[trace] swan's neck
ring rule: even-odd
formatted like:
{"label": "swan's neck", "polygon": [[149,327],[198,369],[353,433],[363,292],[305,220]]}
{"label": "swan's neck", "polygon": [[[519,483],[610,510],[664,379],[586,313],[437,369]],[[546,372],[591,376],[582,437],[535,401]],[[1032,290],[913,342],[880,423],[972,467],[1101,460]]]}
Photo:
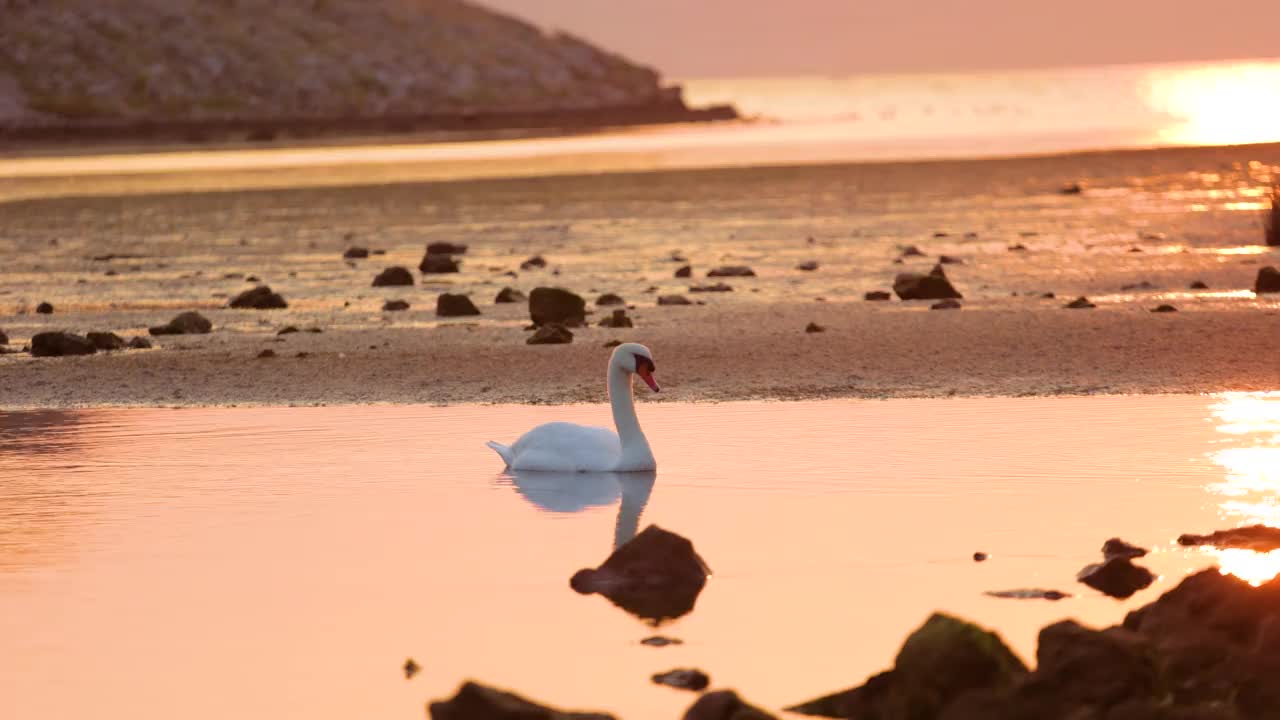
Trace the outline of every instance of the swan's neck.
{"label": "swan's neck", "polygon": [[621,445],[621,457],[622,465],[633,466],[622,469],[652,469],[653,459],[649,446],[640,426],[635,409],[630,374],[615,367],[610,367],[608,375],[608,388],[614,421]]}

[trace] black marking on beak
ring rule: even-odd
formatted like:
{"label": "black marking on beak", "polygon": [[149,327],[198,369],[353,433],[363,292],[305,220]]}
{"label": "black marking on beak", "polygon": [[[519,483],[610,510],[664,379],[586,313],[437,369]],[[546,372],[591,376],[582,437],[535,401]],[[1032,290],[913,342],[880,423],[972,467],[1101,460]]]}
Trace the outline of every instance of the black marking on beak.
{"label": "black marking on beak", "polygon": [[648,357],[640,355],[635,355],[636,371],[638,373],[645,369],[650,373],[656,372],[656,367],[653,361]]}

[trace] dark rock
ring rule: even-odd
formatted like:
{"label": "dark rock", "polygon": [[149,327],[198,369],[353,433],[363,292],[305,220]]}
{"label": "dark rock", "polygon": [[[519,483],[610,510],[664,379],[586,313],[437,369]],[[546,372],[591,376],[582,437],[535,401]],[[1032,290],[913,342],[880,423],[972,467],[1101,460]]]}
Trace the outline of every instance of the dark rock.
{"label": "dark rock", "polygon": [[984,591],[984,595],[1005,599],[1042,599],[1054,601],[1072,597],[1070,594],[1060,591],[1049,589],[1032,588],[1028,589],[1021,589],[998,591]]}
{"label": "dark rock", "polygon": [[86,337],[98,350],[120,350],[126,348],[126,343],[124,339],[112,332],[87,332]]}
{"label": "dark rock", "polygon": [[825,327],[811,321],[805,328],[805,333],[821,333],[826,331]]}
{"label": "dark rock", "polygon": [[[659,635],[655,635],[641,639],[640,644],[656,647],[664,647],[670,645],[678,645],[683,644],[683,641],[677,638],[673,638]],[[620,341],[611,341],[620,344]]]}
{"label": "dark rock", "polygon": [[749,267],[745,266],[722,266],[711,270],[707,273],[707,277],[753,277],[757,274]]}
{"label": "dark rock", "polygon": [[935,613],[918,629],[908,637],[898,654],[893,669],[872,677],[862,686],[825,696],[787,709],[804,714],[846,718],[935,718],[953,700],[969,692],[984,690],[996,691],[1010,689],[1027,676],[1027,668],[1007,647],[999,637],[972,624],[940,613]]}
{"label": "dark rock", "polygon": [[516,303],[526,301],[527,297],[519,290],[509,287],[505,287],[496,294],[494,302],[497,304],[506,303]]}
{"label": "dark rock", "polygon": [[573,336],[572,332],[562,325],[554,324],[547,324],[538,327],[532,336],[527,339],[526,343],[531,345],[540,344],[567,344],[572,342]]}
{"label": "dark rock", "polygon": [[381,311],[385,312],[402,311],[410,310],[410,304],[406,301],[398,299],[385,301]]}
{"label": "dark rock", "polygon": [[774,716],[742,700],[733,690],[721,690],[702,695],[682,716],[682,720],[775,720]]}
{"label": "dark rock", "polygon": [[535,703],[515,694],[467,681],[459,689],[453,698],[443,701],[432,701],[427,708],[430,720],[613,720],[613,716],[607,714],[561,711]]}
{"label": "dark rock", "polygon": [[668,258],[669,261],[674,262],[685,263],[688,261],[681,251],[675,250],[677,251],[672,251]]}
{"label": "dark rock", "polygon": [[426,251],[428,255],[459,255],[466,254],[468,249],[468,245],[448,242],[435,242],[427,245]]}
{"label": "dark rock", "polygon": [[810,259],[809,261],[805,261],[796,266],[796,270],[807,271],[816,271],[819,267],[819,262]]}
{"label": "dark rock", "polygon": [[675,271],[674,276],[676,278],[687,278],[691,277],[692,273],[692,269],[690,265],[685,265]]}
{"label": "dark rock", "polygon": [[367,248],[359,247],[349,247],[343,254],[343,259],[360,259],[369,257],[369,252]]}
{"label": "dark rock", "polygon": [[941,265],[936,265],[928,275],[913,273],[899,273],[895,279],[893,287],[894,292],[903,300],[927,299],[935,300],[942,299],[960,299],[964,297],[955,289],[947,278]]}
{"label": "dark rock", "polygon": [[630,328],[634,327],[633,322],[627,315],[625,309],[615,309],[610,317],[603,318],[599,324],[602,327],[617,328]]}
{"label": "dark rock", "polygon": [[263,349],[257,356],[258,359],[269,359],[277,357],[277,355],[274,350],[270,349]]}
{"label": "dark rock", "polygon": [[1065,305],[1064,308],[1069,309],[1089,309],[1096,308],[1096,305],[1091,302],[1084,296],[1081,296]]}
{"label": "dark rock", "polygon": [[598,306],[625,305],[625,300],[617,294],[609,293],[605,293],[598,297],[595,303]]}
{"label": "dark rock", "polygon": [[42,302],[37,305],[36,309],[36,313],[41,314],[51,314],[54,312],[54,308],[52,304],[48,302]]}
{"label": "dark rock", "polygon": [[438,317],[474,316],[482,314],[467,295],[459,294],[443,293],[437,297],[436,313]]}
{"label": "dark rock", "polygon": [[939,264],[964,264],[964,260],[953,256],[941,255],[939,258]]}
{"label": "dark rock", "polygon": [[1109,538],[1104,544],[1101,550],[1105,559],[1109,559],[1115,557],[1120,557],[1132,559],[1146,556],[1150,552],[1146,549],[1133,545],[1119,538]]}
{"label": "dark rock", "polygon": [[690,541],[655,525],[650,526],[616,549],[602,565],[595,569],[581,569],[570,579],[570,587],[582,594],[599,593],[629,613],[657,625],[664,621],[680,617],[691,611],[706,582],[709,569],[695,551]]}
{"label": "dark rock", "polygon": [[140,336],[135,336],[129,341],[128,346],[131,349],[150,349],[153,347],[152,343],[148,338]]}
{"label": "dark rock", "polygon": [[973,553],[973,562],[981,562],[986,561],[989,557],[988,553],[978,551]]}
{"label": "dark rock", "polygon": [[212,323],[198,312],[188,311],[176,316],[165,325],[149,328],[149,333],[154,336],[165,335],[194,334],[206,334],[212,331]]}
{"label": "dark rock", "polygon": [[1141,253],[1145,252],[1141,247],[1133,246],[1128,249],[1128,253]]}
{"label": "dark rock", "polygon": [[932,304],[929,308],[932,310],[962,309],[962,304],[953,299],[947,299]]}
{"label": "dark rock", "polygon": [[869,301],[887,301],[891,300],[892,294],[887,291],[869,291],[864,294],[864,300]]}
{"label": "dark rock", "polygon": [[370,249],[370,255],[375,256],[379,256],[386,255],[387,251],[384,249]]}
{"label": "dark rock", "polygon": [[1110,558],[1101,563],[1086,566],[1077,574],[1077,580],[1111,597],[1122,599],[1128,598],[1138,591],[1147,587],[1154,581],[1155,577],[1148,569],[1133,564],[1127,557],[1120,556]]}
{"label": "dark rock", "polygon": [[658,306],[671,305],[693,305],[692,301],[680,295],[665,295],[658,297],[656,302]]}
{"label": "dark rock", "polygon": [[97,350],[95,344],[85,337],[65,332],[41,332],[32,337],[30,348],[31,354],[36,357],[50,357],[94,354]]}
{"label": "dark rock", "polygon": [[1216,531],[1206,535],[1184,534],[1179,536],[1178,543],[1184,546],[1210,546],[1220,548],[1236,548],[1252,550],[1258,552],[1269,552],[1280,548],[1280,528],[1260,525],[1256,525]]}
{"label": "dark rock", "polygon": [[406,679],[410,679],[420,671],[420,667],[413,658],[408,658],[403,665],[403,671]]}
{"label": "dark rock", "polygon": [[298,327],[290,325],[283,328],[276,333],[279,336],[301,332]]}
{"label": "dark rock", "polygon": [[713,285],[707,285],[691,286],[688,291],[697,293],[704,292],[729,292],[734,289],[730,286],[722,282],[719,282]]}
{"label": "dark rock", "polygon": [[1148,290],[1155,289],[1155,285],[1145,280],[1136,283],[1126,284],[1121,286],[1121,291],[1144,290]]}
{"label": "dark rock", "polygon": [[460,272],[460,264],[456,259],[449,255],[441,255],[428,253],[423,258],[418,267],[421,272],[425,274],[432,274],[455,273]]}
{"label": "dark rock", "polygon": [[246,283],[247,282],[259,282],[260,279],[256,276],[250,275],[245,278]]}
{"label": "dark rock", "polygon": [[321,327],[313,326],[306,329],[306,332],[314,334],[320,334],[324,332],[324,331]]}
{"label": "dark rock", "polygon": [[900,246],[901,257],[921,257],[926,256],[924,252],[914,245]]}
{"label": "dark rock", "polygon": [[1156,313],[1170,313],[1178,311],[1176,307],[1172,305],[1168,304],[1162,304],[1152,309],[1151,312]]}
{"label": "dark rock", "polygon": [[701,671],[696,669],[675,669],[664,673],[657,673],[651,676],[652,682],[676,688],[698,692],[704,690],[710,683],[709,677]]}
{"label": "dark rock", "polygon": [[269,286],[262,285],[241,293],[231,300],[228,306],[232,308],[245,309],[283,309],[289,306],[281,295],[272,291]]}
{"label": "dark rock", "polygon": [[933,238],[944,238],[949,237],[949,233],[944,231],[937,231],[933,233]]}
{"label": "dark rock", "polygon": [[1043,299],[1055,299],[1056,297],[1055,293],[1051,292],[1044,292],[1039,296]]}
{"label": "dark rock", "polygon": [[1280,271],[1274,267],[1268,266],[1260,269],[1257,276],[1254,290],[1256,294],[1269,293],[1280,293]]}
{"label": "dark rock", "polygon": [[374,278],[372,286],[376,287],[391,286],[412,286],[414,283],[414,279],[411,273],[408,269],[401,266],[394,266],[385,269]]}
{"label": "dark rock", "polygon": [[8,336],[2,331],[0,331],[0,345],[7,345],[9,341]]}
{"label": "dark rock", "polygon": [[1020,252],[1028,250],[1027,246],[1021,243],[1017,243],[1006,248],[1012,252]]}
{"label": "dark rock", "polygon": [[546,268],[547,262],[541,255],[536,255],[522,262],[520,266],[521,270],[528,270]]}
{"label": "dark rock", "polygon": [[1209,286],[1205,282],[1197,280],[1191,283],[1189,287],[1191,289],[1198,290],[1209,289]]}
{"label": "dark rock", "polygon": [[1037,655],[1037,669],[1029,691],[1040,690],[1055,697],[1059,706],[1088,705],[1098,707],[1110,707],[1129,700],[1152,698],[1157,688],[1158,674],[1147,643],[1141,636],[1124,628],[1114,627],[1099,631],[1086,628],[1070,619],[1044,627],[1039,633]]}
{"label": "dark rock", "polygon": [[146,256],[138,254],[120,253],[121,254],[112,253],[92,257],[91,260],[96,261],[109,261],[119,259],[144,259]]}
{"label": "dark rock", "polygon": [[582,326],[585,322],[585,299],[563,288],[539,287],[531,291],[528,302],[531,319],[534,325],[539,326],[552,323],[569,327]]}
{"label": "dark rock", "polygon": [[1078,195],[1084,193],[1084,184],[1077,182],[1073,183],[1070,183],[1062,187],[1059,192],[1065,195]]}

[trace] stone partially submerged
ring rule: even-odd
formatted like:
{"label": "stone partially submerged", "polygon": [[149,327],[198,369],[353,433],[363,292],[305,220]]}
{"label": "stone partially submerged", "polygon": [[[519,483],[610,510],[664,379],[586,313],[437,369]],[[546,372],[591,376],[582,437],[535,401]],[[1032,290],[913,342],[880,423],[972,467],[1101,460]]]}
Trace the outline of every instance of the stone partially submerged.
{"label": "stone partially submerged", "polygon": [[569,585],[580,594],[600,594],[625,611],[654,625],[683,616],[692,610],[710,571],[689,540],[652,524],[617,549],[597,569],[583,569],[574,574]]}
{"label": "stone partially submerged", "polygon": [[910,273],[901,273],[896,276],[893,286],[894,291],[900,299],[905,300],[928,299],[926,300],[962,299],[962,295],[957,291],[946,276],[941,264],[934,266],[930,273],[926,274]]}
{"label": "stone partially submerged", "polygon": [[1149,586],[1154,582],[1156,576],[1146,568],[1133,564],[1127,556],[1113,556],[1100,563],[1088,565],[1078,573],[1077,580],[1113,598],[1124,599]]}
{"label": "stone partially submerged", "polygon": [[1261,525],[1249,526],[1216,531],[1206,535],[1186,534],[1179,536],[1178,543],[1184,546],[1210,546],[1220,548],[1236,548],[1264,552],[1280,549],[1280,528]]}
{"label": "stone partially submerged", "polygon": [[431,720],[613,720],[613,716],[604,713],[563,711],[541,705],[510,692],[467,681],[458,690],[452,699],[428,703],[428,714]]}

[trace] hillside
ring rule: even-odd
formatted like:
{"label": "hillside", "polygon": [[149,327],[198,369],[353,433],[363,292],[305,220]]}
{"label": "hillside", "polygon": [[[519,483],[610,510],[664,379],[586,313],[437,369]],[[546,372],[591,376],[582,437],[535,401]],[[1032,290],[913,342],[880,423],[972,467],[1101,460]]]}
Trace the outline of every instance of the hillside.
{"label": "hillside", "polygon": [[663,88],[657,73],[563,33],[547,33],[533,25],[457,0],[0,0],[0,125],[14,127],[349,118],[560,111],[597,111],[610,108],[683,105],[677,88]]}

